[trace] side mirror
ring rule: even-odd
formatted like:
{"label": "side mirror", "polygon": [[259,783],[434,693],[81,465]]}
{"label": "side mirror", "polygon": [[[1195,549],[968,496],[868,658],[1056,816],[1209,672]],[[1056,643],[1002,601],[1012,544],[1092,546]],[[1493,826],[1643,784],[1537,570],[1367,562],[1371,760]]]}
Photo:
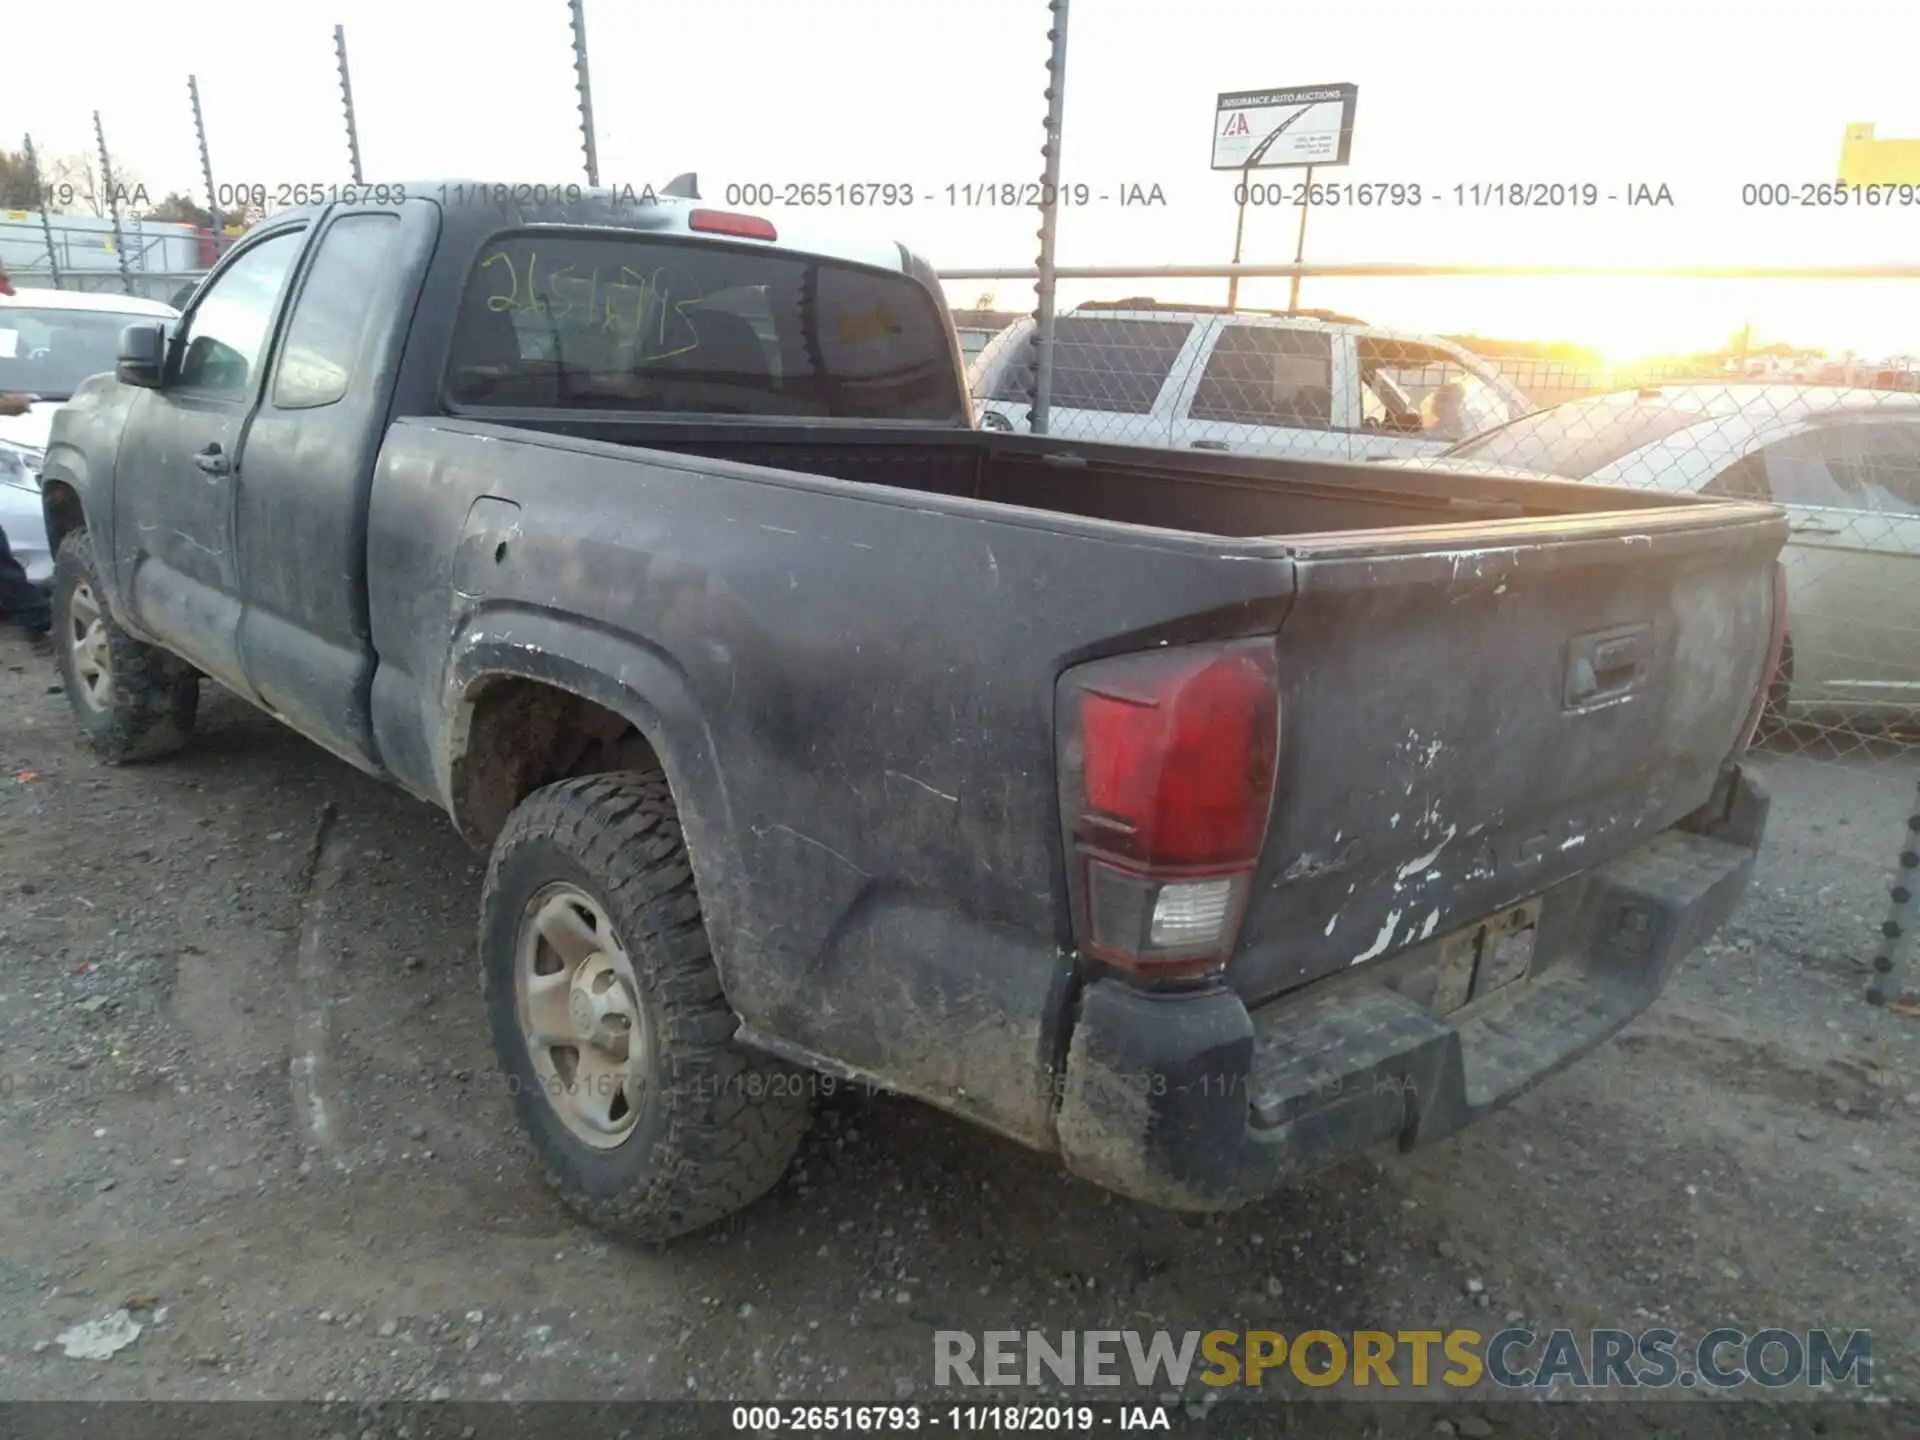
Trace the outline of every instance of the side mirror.
{"label": "side mirror", "polygon": [[166,326],[158,322],[142,322],[129,325],[121,331],[116,359],[115,376],[120,383],[140,388],[157,389],[163,387],[167,347]]}

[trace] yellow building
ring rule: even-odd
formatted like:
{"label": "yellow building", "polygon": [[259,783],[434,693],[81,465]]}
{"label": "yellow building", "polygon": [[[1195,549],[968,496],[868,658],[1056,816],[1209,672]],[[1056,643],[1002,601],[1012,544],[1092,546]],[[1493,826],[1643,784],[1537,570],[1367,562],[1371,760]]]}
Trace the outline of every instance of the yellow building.
{"label": "yellow building", "polygon": [[1847,126],[1842,147],[1839,171],[1839,182],[1851,185],[1881,185],[1920,184],[1920,139],[1876,139],[1874,124],[1860,123]]}

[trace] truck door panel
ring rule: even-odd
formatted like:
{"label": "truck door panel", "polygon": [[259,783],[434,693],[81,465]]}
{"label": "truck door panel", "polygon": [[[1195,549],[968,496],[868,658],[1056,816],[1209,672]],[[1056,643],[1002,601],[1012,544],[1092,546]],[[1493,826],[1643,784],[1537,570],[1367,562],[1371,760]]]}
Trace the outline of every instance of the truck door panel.
{"label": "truck door panel", "polygon": [[251,696],[239,658],[240,584],[232,533],[233,496],[277,303],[303,244],[304,226],[269,233],[236,254],[206,286],[180,324],[166,388],[145,392],[136,402],[116,458],[114,566],[119,588],[142,628],[230,687]]}
{"label": "truck door panel", "polygon": [[272,374],[249,435],[246,473],[236,499],[236,546],[244,599],[240,649],[248,679],[265,707],[311,738],[362,768],[378,770],[367,701],[373,664],[366,609],[366,491],[384,431],[397,355],[394,326],[372,319],[407,315],[403,294],[415,284],[408,265],[394,263],[408,221],[391,209],[336,213],[328,221],[294,292]]}

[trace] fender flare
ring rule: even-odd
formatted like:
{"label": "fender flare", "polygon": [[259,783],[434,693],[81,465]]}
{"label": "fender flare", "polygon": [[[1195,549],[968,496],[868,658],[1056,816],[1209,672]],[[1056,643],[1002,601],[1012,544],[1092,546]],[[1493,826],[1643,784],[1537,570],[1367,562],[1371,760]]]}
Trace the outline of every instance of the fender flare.
{"label": "fender flare", "polygon": [[464,838],[474,840],[454,777],[454,755],[464,752],[476,701],[489,683],[503,678],[530,681],[570,693],[618,715],[634,726],[659,759],[673,794],[721,981],[726,984],[735,935],[747,901],[729,799],[706,721],[681,667],[667,654],[641,640],[574,618],[518,608],[478,612],[453,638],[443,684],[443,729],[433,762],[446,809]]}

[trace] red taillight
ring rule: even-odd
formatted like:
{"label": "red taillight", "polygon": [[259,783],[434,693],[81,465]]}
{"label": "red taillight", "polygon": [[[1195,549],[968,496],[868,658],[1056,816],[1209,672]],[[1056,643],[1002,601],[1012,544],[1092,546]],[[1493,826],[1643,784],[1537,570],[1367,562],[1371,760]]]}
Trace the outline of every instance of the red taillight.
{"label": "red taillight", "polygon": [[696,209],[690,212],[688,219],[689,228],[695,231],[771,241],[777,240],[777,233],[772,223],[761,217],[706,209]]}
{"label": "red taillight", "polygon": [[1075,923],[1083,952],[1152,977],[1199,973],[1222,966],[1231,951],[1265,833],[1273,794],[1279,727],[1277,669],[1271,640],[1171,649],[1079,666],[1063,678],[1061,725],[1063,802],[1075,882]]}
{"label": "red taillight", "polygon": [[1754,741],[1765,713],[1766,706],[1783,658],[1788,621],[1788,594],[1785,567],[1776,563],[1773,574],[1773,607],[1770,646],[1760,685],[1752,706],[1737,753],[1744,754]]}

